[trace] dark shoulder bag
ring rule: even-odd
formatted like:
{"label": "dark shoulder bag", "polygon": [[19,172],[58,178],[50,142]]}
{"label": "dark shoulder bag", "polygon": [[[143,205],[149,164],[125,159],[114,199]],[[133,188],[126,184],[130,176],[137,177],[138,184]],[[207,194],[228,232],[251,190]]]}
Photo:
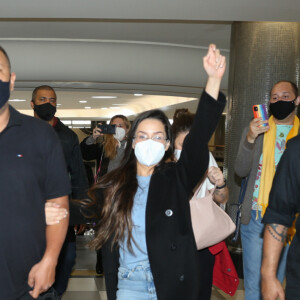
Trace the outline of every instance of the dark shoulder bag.
{"label": "dark shoulder bag", "polygon": [[246,190],[249,177],[250,176],[242,178],[241,184],[238,201],[237,203],[230,204],[228,208],[228,213],[235,224],[236,226],[235,232],[233,234],[233,238],[232,236],[231,242],[237,242],[239,235],[240,229],[241,211],[241,207],[244,200]]}

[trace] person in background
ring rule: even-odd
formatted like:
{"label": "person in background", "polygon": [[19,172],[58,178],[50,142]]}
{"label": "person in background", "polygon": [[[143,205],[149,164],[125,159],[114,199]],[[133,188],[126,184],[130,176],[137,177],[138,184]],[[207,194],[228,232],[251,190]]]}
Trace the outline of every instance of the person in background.
{"label": "person in background", "polygon": [[0,166],[0,180],[1,184],[0,193],[0,201],[2,208],[0,212],[0,225],[2,229],[0,233],[0,299],[10,300],[15,299],[21,300],[44,299],[40,294],[49,290],[55,280],[55,271],[59,254],[65,238],[69,220],[68,215],[56,225],[46,226],[45,219],[45,202],[49,203],[53,202],[68,210],[68,196],[71,190],[69,179],[61,145],[57,136],[49,125],[37,119],[21,114],[8,104],[10,93],[13,89],[16,76],[11,70],[9,58],[4,49],[0,46]]}
{"label": "person in background", "polygon": [[[268,205],[269,195],[275,171],[281,157],[285,150],[286,142],[293,137],[299,134],[299,120],[296,114],[296,109],[299,104],[300,100],[297,87],[293,82],[287,81],[279,81],[272,88],[270,93],[269,110],[271,116],[266,122],[259,118],[254,118],[244,130],[241,139],[238,152],[235,163],[235,171],[238,176],[243,177],[249,177],[241,212],[241,239],[243,251],[243,264],[245,295],[245,300],[261,300],[261,276],[260,271],[262,259],[263,247],[263,237],[264,225],[261,221],[266,209]],[[285,275],[285,270],[288,247],[286,247],[282,254],[277,274],[278,279],[282,282]]]}
{"label": "person in background", "polygon": [[[85,138],[80,144],[82,155],[84,160],[97,160],[97,179],[99,178],[108,172],[118,167],[123,157],[127,139],[127,134],[130,128],[130,123],[127,118],[123,115],[116,115],[111,118],[109,125],[116,125],[116,131],[114,135],[110,134],[102,134],[101,129],[96,126],[93,130],[93,134]],[[96,142],[99,137],[103,137],[103,142],[97,144]]]}
{"label": "person in background", "polygon": [[[119,167],[120,163],[123,158],[126,145],[127,141],[127,134],[130,128],[130,123],[127,118],[123,115],[116,115],[111,118],[109,125],[116,125],[116,132],[114,135],[110,134],[102,134],[100,129],[96,126],[93,130],[93,134],[83,140],[80,145],[84,161],[85,160],[96,160],[97,164],[97,169],[95,177],[95,182],[104,175],[108,172],[113,170]],[[99,275],[103,275],[102,254],[101,249],[97,249],[97,254],[96,271]],[[99,144],[95,142],[99,137],[103,137],[103,142]]]}
{"label": "person in background", "polygon": [[[61,143],[71,183],[72,191],[70,195],[70,199],[81,199],[87,196],[87,191],[89,187],[83,162],[77,135],[60,121],[56,116],[55,118],[57,98],[56,94],[53,88],[44,84],[34,89],[32,96],[31,106],[34,111],[34,116],[46,122],[52,126],[56,133]],[[70,200],[70,222],[66,238],[60,254],[56,272],[54,287],[59,297],[65,292],[72,269],[75,264],[76,254],[76,238],[74,229],[74,225],[84,222],[83,218],[80,214],[79,210]],[[51,208],[46,206],[46,216],[47,214],[47,210],[54,209],[53,205]]]}
{"label": "person in background", "polygon": [[[213,194],[213,199],[218,203],[223,203],[227,202],[229,195],[228,188],[226,184],[226,181],[221,170],[218,166],[213,156],[210,151],[209,156],[209,162],[207,176],[203,182],[199,194],[200,197],[204,197],[206,190],[212,191],[215,187]],[[174,145],[175,149],[174,151],[175,161],[179,160],[181,154],[183,143],[191,128],[196,115],[188,111],[188,109],[177,109],[174,114],[173,119],[172,129],[174,140]]]}
{"label": "person in background", "polygon": [[124,157],[120,167],[104,175],[89,193],[93,200],[89,206],[97,205],[99,218],[95,238],[91,245],[97,248],[102,248],[105,277],[108,300],[177,299],[199,299],[210,300],[214,257],[207,248],[197,252],[191,221],[189,199],[194,188],[206,172],[209,159],[208,143],[216,127],[225,105],[225,96],[219,92],[221,82],[225,69],[225,58],[214,45],[210,45],[207,55],[203,59],[204,67],[208,75],[207,85],[202,95],[190,133],[185,140],[180,158],[177,163],[165,162],[173,155],[173,138],[169,121],[165,114],[159,110],[153,110],[142,113],[135,119],[129,132]]}

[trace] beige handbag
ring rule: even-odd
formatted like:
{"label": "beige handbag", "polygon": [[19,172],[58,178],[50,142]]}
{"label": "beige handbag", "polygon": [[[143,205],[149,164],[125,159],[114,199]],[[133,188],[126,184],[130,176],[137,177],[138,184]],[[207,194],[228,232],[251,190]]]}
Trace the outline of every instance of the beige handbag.
{"label": "beige handbag", "polygon": [[222,241],[235,231],[235,225],[231,219],[224,210],[215,203],[212,196],[214,190],[213,188],[212,193],[206,190],[206,194],[204,198],[198,197],[199,191],[202,185],[201,184],[190,201],[190,206],[192,225],[195,239],[198,250],[214,245]]}

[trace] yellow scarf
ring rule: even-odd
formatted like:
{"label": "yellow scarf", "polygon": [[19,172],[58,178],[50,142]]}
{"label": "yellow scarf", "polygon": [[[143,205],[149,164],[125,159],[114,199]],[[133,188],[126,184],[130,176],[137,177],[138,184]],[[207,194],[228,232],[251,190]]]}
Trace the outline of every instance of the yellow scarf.
{"label": "yellow scarf", "polygon": [[[262,206],[262,216],[263,216],[268,205],[269,195],[271,189],[272,183],[275,173],[275,153],[276,131],[276,125],[274,121],[273,116],[271,116],[268,121],[270,128],[271,129],[264,134],[263,146],[262,169],[259,192],[258,201],[258,205]],[[290,139],[298,135],[299,129],[299,120],[297,116],[295,116],[293,126],[290,131],[287,137],[286,142]]]}

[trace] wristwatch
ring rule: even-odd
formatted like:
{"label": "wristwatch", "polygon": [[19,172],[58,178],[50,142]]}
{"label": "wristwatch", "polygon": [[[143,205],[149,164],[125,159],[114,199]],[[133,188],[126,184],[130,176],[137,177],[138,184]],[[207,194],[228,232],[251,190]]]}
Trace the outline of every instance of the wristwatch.
{"label": "wristwatch", "polygon": [[221,186],[216,186],[216,189],[222,189],[227,186],[226,178],[225,180],[224,178],[224,184]]}

